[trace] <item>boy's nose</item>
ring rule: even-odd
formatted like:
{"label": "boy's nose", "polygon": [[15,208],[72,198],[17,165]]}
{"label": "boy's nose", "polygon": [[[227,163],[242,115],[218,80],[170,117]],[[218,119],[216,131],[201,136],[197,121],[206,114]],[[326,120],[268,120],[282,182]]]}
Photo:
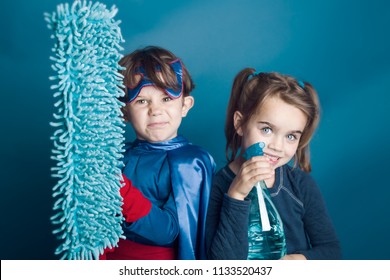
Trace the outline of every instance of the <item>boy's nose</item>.
{"label": "boy's nose", "polygon": [[162,111],[162,110],[161,106],[159,106],[155,104],[151,104],[149,107],[149,114],[154,116],[156,115],[160,115]]}

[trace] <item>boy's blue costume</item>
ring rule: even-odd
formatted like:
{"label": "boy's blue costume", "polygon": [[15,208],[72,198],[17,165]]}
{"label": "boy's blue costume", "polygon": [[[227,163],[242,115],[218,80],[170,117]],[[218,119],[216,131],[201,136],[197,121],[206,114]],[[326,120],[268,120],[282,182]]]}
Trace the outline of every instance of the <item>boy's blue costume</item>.
{"label": "boy's blue costume", "polygon": [[178,249],[178,259],[207,259],[204,246],[206,216],[212,179],[215,169],[215,163],[210,154],[200,147],[190,143],[182,135],[168,141],[157,143],[150,143],[146,141],[137,140],[127,147],[124,158],[124,175],[131,179],[134,185],[152,202],[153,206],[149,214],[133,223],[124,223],[124,231],[127,238],[138,243],[161,246],[173,246],[173,241],[178,237],[175,243]]}

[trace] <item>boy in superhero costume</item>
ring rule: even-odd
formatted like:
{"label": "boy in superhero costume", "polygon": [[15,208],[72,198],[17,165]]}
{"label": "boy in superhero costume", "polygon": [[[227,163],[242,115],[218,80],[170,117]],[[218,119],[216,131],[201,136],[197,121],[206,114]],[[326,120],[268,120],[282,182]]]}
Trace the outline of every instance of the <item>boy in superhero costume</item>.
{"label": "boy in superhero costume", "polygon": [[121,189],[123,200],[123,213],[125,220],[123,227],[126,239],[119,241],[117,248],[106,251],[102,259],[205,259],[205,223],[211,183],[215,168],[214,160],[206,150],[189,142],[186,138],[177,133],[182,120],[194,104],[194,99],[190,94],[194,87],[191,77],[180,59],[170,52],[162,48],[150,46],[136,51],[122,58],[119,64],[125,67],[123,71],[124,83],[126,87],[123,112],[126,121],[130,122],[136,134],[136,140],[125,147],[123,175],[125,184]]}

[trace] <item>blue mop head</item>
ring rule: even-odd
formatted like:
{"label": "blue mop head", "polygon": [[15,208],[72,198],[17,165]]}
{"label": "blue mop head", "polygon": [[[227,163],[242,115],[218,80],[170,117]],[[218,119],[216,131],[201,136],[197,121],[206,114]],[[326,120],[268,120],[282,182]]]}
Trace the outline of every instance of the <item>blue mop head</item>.
{"label": "blue mop head", "polygon": [[45,13],[45,19],[53,32],[52,36],[56,41],[53,49],[55,56],[49,58],[53,61],[52,68],[57,74],[50,79],[58,82],[50,88],[56,90],[54,97],[59,100],[54,104],[57,112],[53,114],[55,121],[50,123],[56,130],[51,138],[55,143],[51,158],[56,161],[56,166],[52,168],[52,176],[59,179],[53,190],[53,197],[57,198],[53,208],[56,214],[50,219],[58,228],[52,232],[63,241],[54,253],[62,255],[62,259],[98,259],[104,249],[117,246],[119,238],[124,238],[121,226],[123,219],[121,211],[122,199],[119,192],[121,185],[121,159],[124,146],[124,125],[121,110],[122,104],[118,98],[124,95],[122,88],[123,76],[118,72],[122,68],[117,64],[122,56],[119,52],[123,49],[120,45],[123,41],[118,22],[113,19],[118,10],[113,6],[109,11],[104,4],[83,1],[76,1],[71,6],[64,4],[57,5],[57,11],[51,14]]}

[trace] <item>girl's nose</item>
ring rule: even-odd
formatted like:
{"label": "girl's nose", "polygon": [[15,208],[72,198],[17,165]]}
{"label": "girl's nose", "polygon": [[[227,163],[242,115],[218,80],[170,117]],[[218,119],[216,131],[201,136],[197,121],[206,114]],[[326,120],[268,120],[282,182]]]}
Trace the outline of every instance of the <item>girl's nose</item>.
{"label": "girl's nose", "polygon": [[272,149],[276,151],[282,151],[283,149],[283,137],[274,136],[270,140],[268,144],[268,148]]}

